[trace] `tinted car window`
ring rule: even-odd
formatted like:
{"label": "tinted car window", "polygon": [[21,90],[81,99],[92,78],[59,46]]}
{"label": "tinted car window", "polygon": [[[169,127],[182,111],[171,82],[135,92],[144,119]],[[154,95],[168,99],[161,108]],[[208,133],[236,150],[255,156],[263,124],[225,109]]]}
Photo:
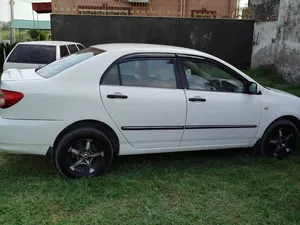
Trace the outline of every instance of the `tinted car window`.
{"label": "tinted car window", "polygon": [[82,45],[78,44],[77,46],[79,49],[80,50],[81,50],[86,48]]}
{"label": "tinted car window", "polygon": [[104,51],[100,49],[94,48],[88,48],[81,51],[55,61],[54,62],[36,70],[36,73],[45,78],[48,78],[53,76],[77,64],[94,56],[103,53]]}
{"label": "tinted car window", "polygon": [[137,60],[121,63],[119,65],[119,72],[117,66],[112,67],[110,71],[106,74],[101,84],[108,85],[115,85],[130,86],[147,87],[170,88],[176,88],[176,78],[174,66],[174,60],[160,59],[151,59],[147,60]]}
{"label": "tinted car window", "polygon": [[73,45],[68,45],[69,50],[71,54],[77,52],[78,50],[75,44]]}
{"label": "tinted car window", "polygon": [[56,60],[56,46],[46,45],[23,44],[22,44],[18,44],[15,48],[9,57],[7,61],[7,62],[16,63],[23,63],[42,64],[48,64]]}
{"label": "tinted car window", "polygon": [[69,55],[69,53],[67,48],[64,44],[64,46],[60,46],[60,57],[64,57],[68,55]]}
{"label": "tinted car window", "polygon": [[119,77],[120,78],[118,69],[118,65],[114,65],[106,74],[103,80],[102,84],[107,85],[120,85],[120,81]]}
{"label": "tinted car window", "polygon": [[183,65],[184,69],[190,89],[197,90],[211,91],[228,92],[232,92],[245,93],[245,83],[240,79],[221,68],[211,63],[200,61],[196,61],[184,60]]}
{"label": "tinted car window", "polygon": [[174,65],[174,60],[156,60],[158,59],[153,60],[149,59],[150,60],[139,60],[130,62],[120,63],[120,73],[123,86],[129,86],[150,87],[167,88],[176,88],[176,79]]}

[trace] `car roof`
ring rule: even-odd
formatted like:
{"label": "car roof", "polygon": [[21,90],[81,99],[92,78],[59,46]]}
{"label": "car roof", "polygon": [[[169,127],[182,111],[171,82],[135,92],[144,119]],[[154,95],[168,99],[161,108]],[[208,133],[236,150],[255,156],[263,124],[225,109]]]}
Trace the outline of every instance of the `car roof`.
{"label": "car roof", "polygon": [[21,42],[18,44],[28,44],[43,45],[53,45],[57,46],[64,45],[75,44],[79,44],[81,43],[66,41],[30,41],[26,42]]}
{"label": "car roof", "polygon": [[101,49],[105,51],[124,50],[134,53],[138,51],[161,52],[168,53],[189,54],[193,54],[206,56],[210,55],[203,52],[196,50],[188,48],[175,46],[167,45],[153,44],[133,43],[110,43],[106,44],[102,44],[90,46]]}

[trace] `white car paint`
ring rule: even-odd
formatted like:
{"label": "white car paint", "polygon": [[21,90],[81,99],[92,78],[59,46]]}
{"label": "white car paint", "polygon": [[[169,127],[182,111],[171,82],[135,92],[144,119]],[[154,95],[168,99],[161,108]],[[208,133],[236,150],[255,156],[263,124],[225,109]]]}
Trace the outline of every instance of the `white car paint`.
{"label": "white car paint", "polygon": [[67,48],[68,53],[70,54],[70,49],[69,51],[68,45],[75,45],[77,49],[78,50],[79,50],[78,46],[80,45],[83,47],[85,47],[81,44],[76,42],[62,41],[30,41],[26,42],[21,42],[17,43],[15,47],[13,48],[6,58],[3,65],[3,70],[14,69],[12,68],[19,69],[33,69],[41,67],[47,65],[45,64],[28,63],[14,62],[10,62],[10,57],[14,51],[15,51],[18,46],[22,45],[47,46],[54,46],[56,50],[55,56],[55,60],[61,58],[61,54],[60,49],[61,46],[66,46]]}
{"label": "white car paint", "polygon": [[[256,125],[260,123],[261,109],[261,101],[259,95],[254,95],[231,93],[204,91],[186,90],[187,99],[195,97],[200,97],[206,99],[206,103],[200,102],[192,102],[188,101],[188,113],[186,123],[187,126],[225,126],[235,125],[239,126],[248,125]],[[247,146],[253,139],[256,133],[257,129],[252,127],[248,128],[242,127],[244,128],[210,129],[186,129],[180,146],[210,146],[212,143],[217,146],[224,145],[222,146],[238,147]]]}
{"label": "white car paint", "polygon": [[[106,109],[114,122],[121,131],[121,126],[161,126],[162,124],[165,126],[177,126],[185,123],[186,113],[186,101],[183,90],[175,89],[165,89],[155,88],[135,87],[104,86],[100,88],[102,100]],[[136,131],[124,131],[123,133],[128,142],[135,148],[139,149],[148,148],[154,148],[158,146],[163,147],[179,147],[181,138],[183,134],[183,129],[179,130],[138,130],[138,136]],[[107,95],[112,93],[126,93],[129,97],[127,101],[117,100],[113,100],[106,98]],[[170,114],[171,111],[173,116],[162,116]],[[155,103],[155,107],[152,103]]]}
{"label": "white car paint", "polygon": [[[117,136],[120,144],[119,155],[155,153],[241,147],[251,147],[261,137],[268,126],[275,120],[283,116],[292,116],[300,120],[300,101],[298,97],[282,92],[267,89],[257,83],[262,95],[254,95],[235,93],[227,93],[209,92],[181,89],[171,89],[99,85],[100,79],[110,65],[118,58],[133,53],[164,53],[187,54],[212,59],[230,68],[249,81],[256,82],[239,70],[222,60],[208,54],[194,50],[170,46],[139,44],[105,44],[93,46],[106,51],[62,71],[56,75],[49,78],[44,78],[36,73],[35,70],[24,70],[10,69],[4,72],[2,76],[1,89],[17,91],[24,94],[24,98],[14,106],[6,109],[0,109],[0,148],[8,152],[44,155],[63,129],[78,121],[87,120],[93,120],[103,122],[113,129]],[[230,125],[254,125],[257,127],[240,129],[186,129],[189,125],[193,126]],[[121,130],[125,126],[182,126],[184,129],[148,130]],[[128,96],[128,99],[108,99],[106,95],[120,93]],[[188,98],[198,96],[206,98],[207,102],[191,103]]]}

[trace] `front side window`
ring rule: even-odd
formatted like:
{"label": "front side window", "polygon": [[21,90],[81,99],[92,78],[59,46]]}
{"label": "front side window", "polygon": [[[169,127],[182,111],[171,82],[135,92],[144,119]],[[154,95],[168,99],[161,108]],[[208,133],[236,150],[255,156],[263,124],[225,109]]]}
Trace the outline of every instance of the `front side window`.
{"label": "front side window", "polygon": [[211,91],[228,92],[241,93],[245,93],[245,83],[243,79],[236,76],[232,74],[226,70],[212,63],[203,61],[183,60],[182,62],[187,81],[190,89],[196,90]]}
{"label": "front side window", "polygon": [[117,85],[121,84],[123,86],[149,87],[166,88],[177,88],[176,82],[176,78],[174,64],[174,60],[170,59],[147,59],[142,60],[137,60],[121,63],[111,68],[109,72],[105,76],[103,80],[102,84],[111,85]]}
{"label": "front side window", "polygon": [[45,78],[48,78],[53,76],[77,64],[92,57],[102,53],[104,52],[103,50],[96,48],[88,48],[74,54],[68,56],[64,58],[60,58],[60,59],[54,62],[36,70],[36,73]]}
{"label": "front side window", "polygon": [[20,63],[39,64],[48,64],[56,60],[56,46],[50,45],[45,45],[25,44],[18,44],[14,49],[13,51],[7,60],[7,62],[14,63]]}

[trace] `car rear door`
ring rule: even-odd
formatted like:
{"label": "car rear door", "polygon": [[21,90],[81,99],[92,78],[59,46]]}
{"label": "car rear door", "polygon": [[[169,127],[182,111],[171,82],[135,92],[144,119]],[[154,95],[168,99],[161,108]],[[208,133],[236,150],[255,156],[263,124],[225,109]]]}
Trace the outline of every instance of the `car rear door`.
{"label": "car rear door", "polygon": [[182,138],[186,115],[186,100],[184,92],[181,86],[176,59],[173,54],[155,56],[151,55],[137,56],[133,56],[113,64],[101,78],[100,87],[101,97],[107,111],[113,120],[130,144],[134,147],[140,149],[174,147],[178,147]]}
{"label": "car rear door", "polygon": [[247,80],[239,74],[226,66],[214,60],[201,58],[192,58],[182,56],[180,60],[180,65],[187,101],[187,117],[185,129],[181,144],[182,147],[192,146],[207,147],[215,147],[219,148],[226,147],[246,147],[254,138],[260,121],[261,111],[261,104],[260,95],[248,94],[246,90],[247,88]]}

